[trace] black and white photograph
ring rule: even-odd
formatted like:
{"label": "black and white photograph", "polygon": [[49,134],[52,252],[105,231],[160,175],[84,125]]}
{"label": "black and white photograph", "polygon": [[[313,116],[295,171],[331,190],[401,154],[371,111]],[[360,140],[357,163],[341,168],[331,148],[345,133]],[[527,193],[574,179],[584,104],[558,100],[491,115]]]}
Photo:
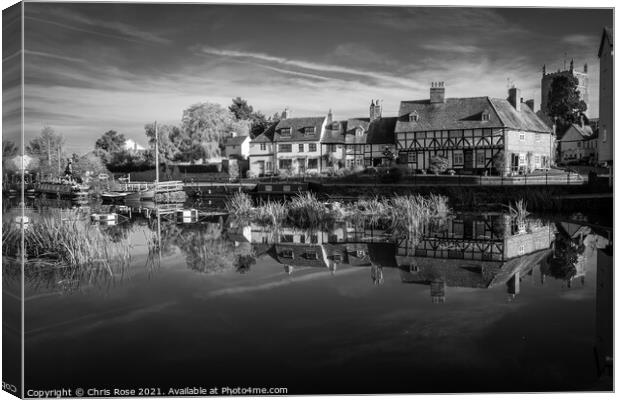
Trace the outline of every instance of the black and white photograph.
{"label": "black and white photograph", "polygon": [[611,394],[614,390],[614,3],[544,6],[377,3],[91,2],[16,1],[2,3],[2,381],[3,398],[50,398],[393,395],[586,392]]}

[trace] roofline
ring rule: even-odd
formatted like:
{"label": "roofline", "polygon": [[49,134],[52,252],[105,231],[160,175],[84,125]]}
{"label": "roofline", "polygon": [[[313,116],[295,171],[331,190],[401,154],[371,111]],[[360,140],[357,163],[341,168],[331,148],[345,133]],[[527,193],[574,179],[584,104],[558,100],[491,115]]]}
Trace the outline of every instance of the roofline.
{"label": "roofline", "polygon": [[[605,37],[608,35],[608,30],[612,29],[608,27],[604,27],[599,46],[598,54],[598,58],[600,58],[601,57],[602,49]],[[611,48],[612,46],[613,48],[613,43],[609,40]]]}

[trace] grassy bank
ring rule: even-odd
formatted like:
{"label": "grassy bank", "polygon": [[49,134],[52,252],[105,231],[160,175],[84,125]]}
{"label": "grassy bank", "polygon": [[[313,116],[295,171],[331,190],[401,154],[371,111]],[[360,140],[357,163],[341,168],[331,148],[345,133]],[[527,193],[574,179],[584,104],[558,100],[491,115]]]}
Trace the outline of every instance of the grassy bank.
{"label": "grassy bank", "polygon": [[397,196],[381,198],[377,197],[350,203],[326,202],[319,201],[313,193],[298,194],[289,201],[283,203],[271,201],[263,202],[255,205],[251,197],[244,193],[236,193],[226,204],[227,209],[233,216],[259,223],[277,226],[282,225],[288,225],[303,228],[319,228],[328,226],[337,221],[347,220],[378,225],[384,225],[394,230],[405,231],[417,230],[419,224],[425,222],[434,217],[445,215],[450,212],[446,196],[434,195],[425,196],[417,195]]}

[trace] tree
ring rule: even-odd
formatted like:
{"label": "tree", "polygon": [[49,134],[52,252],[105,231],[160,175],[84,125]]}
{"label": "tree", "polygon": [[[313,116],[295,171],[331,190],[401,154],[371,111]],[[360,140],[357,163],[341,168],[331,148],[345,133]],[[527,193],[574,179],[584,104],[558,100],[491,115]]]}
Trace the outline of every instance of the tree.
{"label": "tree", "polygon": [[64,143],[64,139],[62,135],[56,133],[51,127],[47,126],[42,129],[40,136],[31,139],[25,150],[26,154],[33,157],[38,160],[39,172],[45,175],[56,175],[60,172],[58,165],[62,169],[66,160],[66,156],[62,151],[62,147]]}
{"label": "tree", "polygon": [[260,112],[252,113],[252,121],[250,130],[250,134],[252,138],[256,137],[266,130],[272,123],[265,116],[265,115]]}
{"label": "tree", "polygon": [[16,156],[18,154],[19,150],[18,146],[12,141],[8,140],[3,140],[2,143],[2,156],[3,160],[9,158]]}
{"label": "tree", "polygon": [[236,99],[232,99],[232,105],[228,107],[229,111],[233,114],[235,119],[240,120],[251,120],[253,112],[253,107],[249,105],[246,100],[239,97],[234,98]]}
{"label": "tree", "polygon": [[430,158],[430,168],[433,173],[437,174],[445,172],[449,164],[449,162],[447,158],[440,155],[436,155]]}
{"label": "tree", "polygon": [[109,172],[104,164],[101,159],[95,152],[90,152],[80,157],[76,155],[73,156],[73,169],[74,175],[80,177],[85,178],[89,176],[97,176],[102,173],[109,173]]}
{"label": "tree", "polygon": [[113,130],[109,130],[102,135],[95,143],[95,149],[100,149],[105,151],[109,153],[120,151],[123,147],[126,141],[125,136]]}
{"label": "tree", "polygon": [[182,118],[182,131],[183,139],[179,145],[179,151],[190,160],[219,156],[221,153],[220,147],[225,137],[229,136],[231,131],[239,126],[234,123],[239,121],[236,121],[232,113],[218,104],[212,103],[197,103],[184,110]]}
{"label": "tree", "polygon": [[[184,139],[183,135],[180,128],[176,126],[161,124],[157,124],[158,134],[158,145],[160,162],[164,162],[167,166],[168,161],[176,161],[182,158],[180,153],[179,146]],[[153,123],[145,124],[145,133],[148,139],[149,148],[154,151],[155,145],[155,127]]]}
{"label": "tree", "polygon": [[494,168],[495,168],[500,175],[500,176],[504,176],[506,163],[505,152],[501,150],[493,156],[493,160],[492,160]]}
{"label": "tree", "polygon": [[558,132],[563,132],[570,127],[571,124],[579,122],[587,108],[586,104],[580,97],[580,93],[577,89],[579,82],[575,76],[570,75],[568,76],[562,75],[553,79],[550,90],[547,107],[548,105],[549,114],[552,118],[556,118]]}

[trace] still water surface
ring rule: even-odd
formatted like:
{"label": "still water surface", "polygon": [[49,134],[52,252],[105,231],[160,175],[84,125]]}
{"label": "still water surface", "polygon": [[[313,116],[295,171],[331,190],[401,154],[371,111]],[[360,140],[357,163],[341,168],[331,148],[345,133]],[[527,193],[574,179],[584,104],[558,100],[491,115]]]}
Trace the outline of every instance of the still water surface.
{"label": "still water surface", "polygon": [[[599,379],[601,347],[612,342],[604,328],[613,314],[597,297],[605,296],[597,282],[597,270],[610,264],[607,232],[567,216],[550,220],[531,218],[518,224],[499,213],[458,214],[423,229],[417,241],[393,237],[380,229],[341,223],[319,231],[263,227],[222,217],[181,218],[173,214],[156,216],[150,205],[117,209],[123,216],[116,225],[98,227],[113,240],[131,246],[131,263],[124,269],[107,276],[58,280],[53,273],[28,280],[25,292],[26,388],[150,388],[215,387],[284,387],[291,394],[586,390],[611,388]],[[31,209],[34,215],[48,212],[55,206]],[[215,204],[185,204],[205,211]],[[86,216],[104,206],[83,206]]]}

